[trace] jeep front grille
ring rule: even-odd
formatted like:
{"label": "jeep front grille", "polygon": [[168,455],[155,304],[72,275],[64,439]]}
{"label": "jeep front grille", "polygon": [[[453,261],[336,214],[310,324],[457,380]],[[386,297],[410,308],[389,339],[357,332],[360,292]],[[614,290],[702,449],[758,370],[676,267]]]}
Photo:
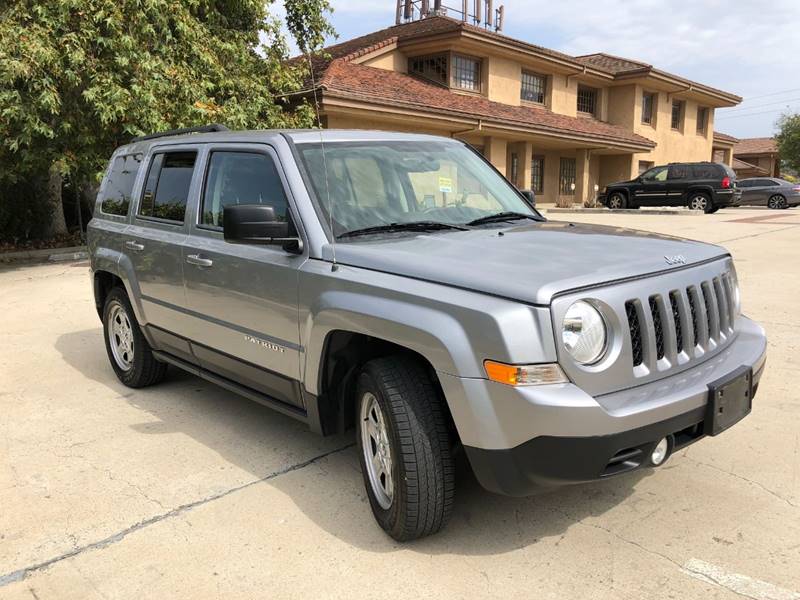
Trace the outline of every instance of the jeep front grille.
{"label": "jeep front grille", "polygon": [[624,302],[630,338],[632,365],[635,371],[644,367],[648,373],[657,370],[663,371],[688,362],[722,345],[734,331],[733,294],[731,275],[727,272],[684,288],[671,290],[668,294],[654,294],[640,298],[632,298]]}

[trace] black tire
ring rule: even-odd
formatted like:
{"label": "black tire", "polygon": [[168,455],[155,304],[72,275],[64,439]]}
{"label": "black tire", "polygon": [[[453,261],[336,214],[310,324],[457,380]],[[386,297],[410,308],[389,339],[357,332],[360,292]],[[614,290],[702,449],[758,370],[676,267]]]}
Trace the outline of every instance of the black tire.
{"label": "black tire", "polygon": [[788,204],[783,196],[779,194],[776,194],[769,198],[767,204],[768,208],[773,209],[784,209],[788,208]]}
{"label": "black tire", "polygon": [[[114,287],[109,293],[105,301],[103,313],[104,336],[105,344],[110,363],[118,379],[125,385],[132,388],[140,388],[155,384],[163,380],[167,370],[167,364],[157,360],[152,354],[152,350],[142,333],[131,306],[130,302],[124,289],[120,287]],[[116,321],[126,322],[125,329],[129,329],[130,351],[126,357],[115,356],[115,351],[112,347],[112,339],[119,340],[119,336],[112,331],[112,318]]]}
{"label": "black tire", "polygon": [[612,192],[608,197],[606,204],[609,209],[614,210],[623,209],[628,208],[628,203],[627,199],[623,193],[619,192]]}
{"label": "black tire", "polygon": [[713,205],[710,196],[704,192],[690,192],[687,204],[688,208],[692,210],[702,210],[708,214],[710,210],[713,210]]}
{"label": "black tire", "polygon": [[[450,519],[454,501],[455,484],[454,463],[451,452],[451,443],[446,412],[438,389],[423,366],[411,357],[397,355],[373,360],[365,364],[358,377],[356,387],[356,434],[363,477],[371,508],[378,523],[396,541],[407,541],[437,533]],[[391,498],[373,488],[367,463],[367,454],[374,455],[378,453],[373,438],[369,437],[367,421],[362,412],[376,405],[380,408],[390,452],[393,494]],[[379,494],[383,495],[383,504],[389,505],[382,506]]]}
{"label": "black tire", "polygon": [[707,214],[711,214],[715,213],[720,210],[720,207],[714,206],[712,206],[712,207],[704,212]]}

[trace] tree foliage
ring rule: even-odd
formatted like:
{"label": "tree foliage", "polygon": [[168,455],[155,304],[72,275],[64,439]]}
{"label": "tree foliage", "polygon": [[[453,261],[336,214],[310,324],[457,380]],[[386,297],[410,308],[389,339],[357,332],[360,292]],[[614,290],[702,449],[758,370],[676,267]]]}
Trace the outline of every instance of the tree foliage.
{"label": "tree foliage", "polygon": [[[279,22],[268,13],[268,4],[260,0],[10,0],[0,10],[0,184],[10,184],[45,172],[54,165],[72,179],[96,178],[114,148],[139,134],[218,121],[233,128],[295,127],[312,125],[312,109],[305,105],[288,107],[280,94],[299,88],[303,74],[286,62],[288,46],[280,33]],[[285,0],[287,25],[301,49],[315,50],[332,30],[325,17],[330,10],[327,0]]]}
{"label": "tree foliage", "polygon": [[800,171],[800,114],[785,114],[779,119],[777,124],[780,130],[776,137],[778,148],[779,156],[784,166],[787,167],[796,173]]}

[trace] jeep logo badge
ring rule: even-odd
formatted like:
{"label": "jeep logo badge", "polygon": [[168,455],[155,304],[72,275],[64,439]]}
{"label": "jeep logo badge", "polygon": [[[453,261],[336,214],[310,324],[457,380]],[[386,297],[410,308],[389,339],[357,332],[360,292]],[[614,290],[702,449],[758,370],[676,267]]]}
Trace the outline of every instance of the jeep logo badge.
{"label": "jeep logo badge", "polygon": [[674,255],[670,256],[663,256],[667,264],[670,265],[686,264],[686,258],[682,255]]}

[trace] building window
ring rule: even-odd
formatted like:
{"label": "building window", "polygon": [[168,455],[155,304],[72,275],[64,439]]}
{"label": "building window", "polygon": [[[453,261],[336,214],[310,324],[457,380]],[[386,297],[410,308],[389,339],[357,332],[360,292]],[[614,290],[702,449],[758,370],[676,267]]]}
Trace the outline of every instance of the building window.
{"label": "building window", "polygon": [[543,182],[544,184],[544,157],[539,156],[535,156],[532,158],[531,169],[531,190],[537,193],[543,193],[544,189]]}
{"label": "building window", "polygon": [[438,55],[416,57],[409,59],[409,70],[411,73],[440,84],[444,85],[448,85],[448,58],[446,54]]}
{"label": "building window", "polygon": [[655,109],[656,97],[654,93],[644,92],[642,98],[642,108],[641,119],[643,124],[653,125]]}
{"label": "building window", "polygon": [[647,171],[654,166],[654,162],[650,161],[639,161],[638,166],[638,174],[641,175],[645,172]]}
{"label": "building window", "polygon": [[480,68],[480,60],[458,55],[454,55],[453,60],[453,87],[473,91],[480,91],[480,81],[481,77]]}
{"label": "building window", "polygon": [[559,185],[559,190],[561,195],[575,195],[576,171],[576,158],[566,158],[562,157],[560,160]]}
{"label": "building window", "polygon": [[546,86],[546,77],[541,75],[536,74],[529,72],[523,71],[521,82],[521,99],[525,101],[544,104],[545,100]]}
{"label": "building window", "polygon": [[683,114],[684,110],[683,109],[684,103],[679,100],[673,100],[672,104],[671,121],[671,128],[675,130],[680,130],[682,126]]}
{"label": "building window", "polygon": [[579,84],[577,94],[577,111],[583,113],[594,115],[596,114],[597,96],[597,89],[580,85]]}
{"label": "building window", "polygon": [[697,128],[696,130],[698,134],[704,134],[706,133],[708,117],[708,108],[700,106],[697,111]]}

